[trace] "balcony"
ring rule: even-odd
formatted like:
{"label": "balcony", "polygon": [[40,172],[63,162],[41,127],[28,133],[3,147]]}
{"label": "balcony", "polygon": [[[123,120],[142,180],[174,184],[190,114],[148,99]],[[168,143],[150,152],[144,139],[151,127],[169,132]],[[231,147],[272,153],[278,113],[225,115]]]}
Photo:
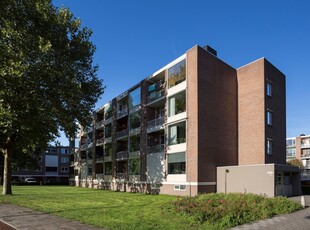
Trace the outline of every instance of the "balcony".
{"label": "balcony", "polygon": [[126,150],[122,151],[120,151],[116,153],[116,160],[121,160],[129,158],[128,157],[128,151]]}
{"label": "balcony", "polygon": [[93,146],[93,142],[90,142],[87,146],[87,148],[92,148]]}
{"label": "balcony", "polygon": [[118,119],[123,117],[127,115],[128,115],[128,110],[126,109],[122,110],[117,112],[117,117]]}
{"label": "balcony", "polygon": [[104,125],[106,125],[112,122],[113,118],[111,117],[107,118],[105,119],[107,120],[104,120],[104,123],[103,121]]}
{"label": "balcony", "polygon": [[164,98],[165,94],[165,90],[163,89],[161,90],[156,92],[149,95],[147,99],[148,103],[151,103],[158,100],[162,98]]}
{"label": "balcony", "polygon": [[96,123],[96,129],[102,128],[104,124],[104,120],[102,120]]}
{"label": "balcony", "polygon": [[109,137],[104,138],[104,143],[110,143],[112,141],[112,137],[111,136]]}
{"label": "balcony", "polygon": [[101,139],[97,139],[96,142],[96,146],[99,146],[104,144],[104,138],[99,138]]}
{"label": "balcony", "polygon": [[86,150],[86,149],[88,145],[87,143],[81,145],[81,150]]}
{"label": "balcony", "polygon": [[301,146],[301,148],[310,148],[310,144],[308,144],[302,143]]}
{"label": "balcony", "polygon": [[158,118],[147,122],[147,132],[153,132],[164,128],[165,118],[166,117],[160,117]]}
{"label": "balcony", "polygon": [[103,159],[103,155],[98,155],[94,156],[96,157],[96,162],[101,161],[103,161],[104,157]]}
{"label": "balcony", "polygon": [[165,148],[164,144],[161,144],[153,146],[148,146],[147,149],[147,154],[160,153],[164,152],[164,146]]}
{"label": "balcony", "polygon": [[128,131],[129,130],[125,129],[116,133],[118,134],[116,135],[117,137],[117,139],[122,138],[128,135]]}

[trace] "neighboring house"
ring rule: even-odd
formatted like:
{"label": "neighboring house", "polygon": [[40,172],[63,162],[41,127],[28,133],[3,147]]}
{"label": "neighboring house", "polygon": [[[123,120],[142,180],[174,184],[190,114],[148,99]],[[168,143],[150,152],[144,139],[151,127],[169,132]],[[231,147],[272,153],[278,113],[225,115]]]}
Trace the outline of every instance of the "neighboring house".
{"label": "neighboring house", "polygon": [[38,163],[39,167],[37,170],[32,170],[25,168],[18,168],[12,171],[12,179],[21,179],[23,180],[30,177],[35,178],[38,183],[41,182],[45,183],[48,182],[68,182],[69,174],[69,147],[65,146],[48,146],[48,148],[44,151],[42,153],[39,157]]}
{"label": "neighboring house", "polygon": [[[300,194],[300,188],[294,186],[299,174],[298,168],[285,166],[286,113],[285,108],[285,76],[268,61],[262,58],[236,69],[219,59],[215,50],[208,46],[204,47],[194,46],[181,56],[141,81],[97,110],[94,114],[93,126],[87,129],[81,128],[79,150],[71,156],[72,164],[70,179],[72,185],[116,190],[185,195],[194,195],[201,193],[221,191],[225,192],[238,191],[244,192],[245,187],[248,192],[265,193],[270,196]],[[261,173],[272,178],[268,188],[264,190],[263,176],[258,175],[256,170],[240,171],[241,175],[234,174],[234,169],[216,168],[220,166],[246,167],[255,165],[265,167]],[[220,170],[230,171],[229,176],[219,177]],[[255,181],[255,186],[247,189],[247,180]],[[231,186],[233,179],[244,181],[236,186]],[[241,176],[250,176],[243,180]],[[275,164],[282,164],[281,168]]]}
{"label": "neighboring house", "polygon": [[310,181],[310,135],[306,135],[302,134],[300,136],[288,138],[286,140],[286,150],[287,161],[294,159],[298,159],[301,160],[304,166],[301,170],[301,180],[304,181]]}

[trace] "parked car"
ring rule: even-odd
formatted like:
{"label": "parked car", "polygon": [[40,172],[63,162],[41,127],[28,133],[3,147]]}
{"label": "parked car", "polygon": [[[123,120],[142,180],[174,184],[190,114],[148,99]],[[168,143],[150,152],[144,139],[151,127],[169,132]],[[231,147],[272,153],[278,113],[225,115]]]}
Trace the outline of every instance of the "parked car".
{"label": "parked car", "polygon": [[36,184],[36,179],[34,178],[26,178],[25,181],[26,184]]}

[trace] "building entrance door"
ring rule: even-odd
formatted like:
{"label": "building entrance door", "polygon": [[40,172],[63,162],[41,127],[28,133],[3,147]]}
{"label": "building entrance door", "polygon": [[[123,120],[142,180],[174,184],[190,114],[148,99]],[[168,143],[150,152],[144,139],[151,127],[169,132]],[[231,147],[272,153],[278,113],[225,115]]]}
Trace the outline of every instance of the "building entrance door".
{"label": "building entrance door", "polygon": [[283,178],[283,173],[281,172],[277,172],[276,175],[276,196],[278,196],[282,195]]}

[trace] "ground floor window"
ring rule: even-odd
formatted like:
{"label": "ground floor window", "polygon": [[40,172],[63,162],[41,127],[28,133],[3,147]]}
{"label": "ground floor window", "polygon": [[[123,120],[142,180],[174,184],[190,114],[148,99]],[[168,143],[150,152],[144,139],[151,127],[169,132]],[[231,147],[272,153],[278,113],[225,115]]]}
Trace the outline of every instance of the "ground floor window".
{"label": "ground floor window", "polygon": [[105,175],[112,175],[112,162],[105,162]]}
{"label": "ground floor window", "polygon": [[168,174],[185,174],[186,172],[186,165],[185,156],[185,152],[182,152],[178,153],[168,154]]}
{"label": "ground floor window", "polygon": [[129,162],[129,175],[140,175],[140,159],[138,158],[134,159],[130,159]]}

